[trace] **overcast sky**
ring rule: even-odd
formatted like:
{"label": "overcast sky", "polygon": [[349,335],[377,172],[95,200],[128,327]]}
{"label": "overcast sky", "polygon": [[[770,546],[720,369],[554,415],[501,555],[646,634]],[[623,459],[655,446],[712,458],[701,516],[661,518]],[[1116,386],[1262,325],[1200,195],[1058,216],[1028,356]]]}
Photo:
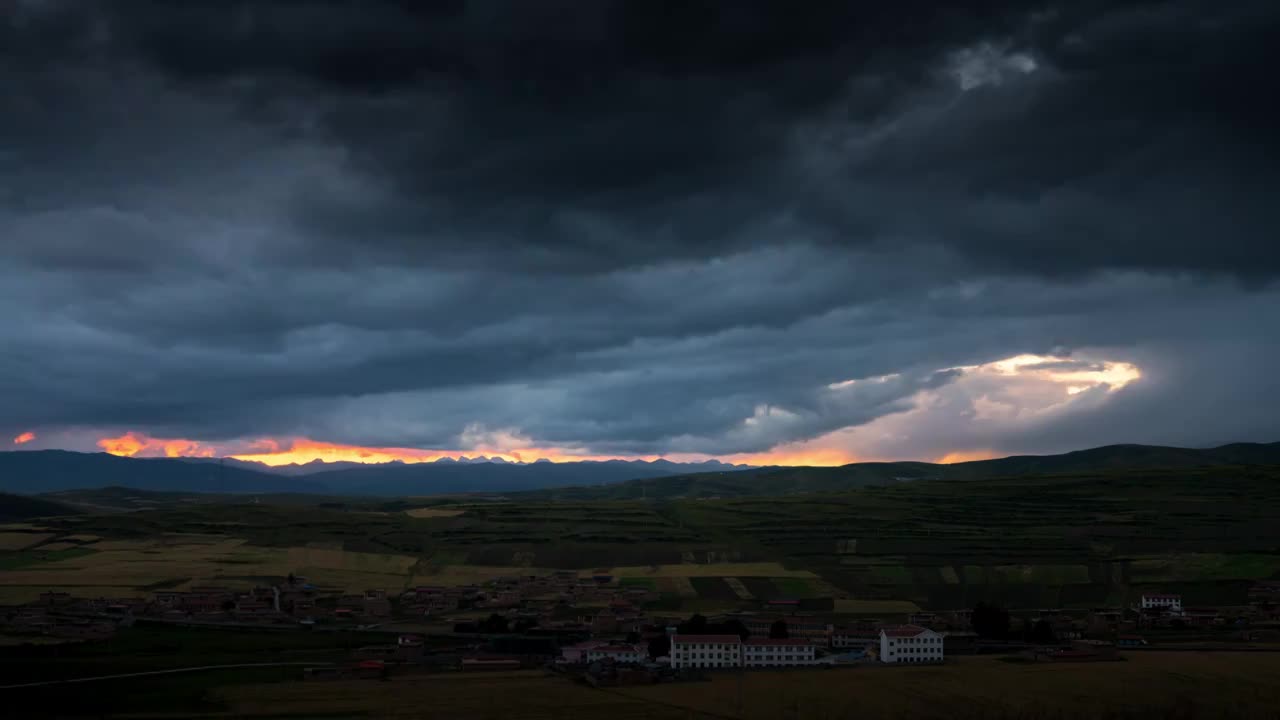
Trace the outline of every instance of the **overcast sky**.
{"label": "overcast sky", "polygon": [[89,449],[128,432],[142,454],[264,451],[297,443],[554,456],[666,456],[817,462],[1054,452],[1119,442],[1191,445],[1280,440],[1280,316],[1276,69],[1280,6],[1272,0],[1136,2],[663,2],[463,2],[0,0],[0,447]]}

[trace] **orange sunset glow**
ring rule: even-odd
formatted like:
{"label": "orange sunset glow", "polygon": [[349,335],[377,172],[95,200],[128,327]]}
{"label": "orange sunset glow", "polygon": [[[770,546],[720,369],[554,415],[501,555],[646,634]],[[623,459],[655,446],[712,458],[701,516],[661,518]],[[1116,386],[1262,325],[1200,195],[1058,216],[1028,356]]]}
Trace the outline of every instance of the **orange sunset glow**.
{"label": "orange sunset glow", "polygon": [[178,439],[163,439],[153,438],[143,434],[129,432],[119,437],[99,439],[96,444],[107,453],[123,457],[144,456],[185,457],[213,457],[217,454],[215,447],[194,441]]}
{"label": "orange sunset glow", "polygon": [[[840,447],[827,447],[809,446],[805,443],[792,443],[782,445],[763,453],[747,453],[724,456],[719,459],[729,463],[763,466],[771,465],[788,466],[840,466],[862,461],[853,453]],[[683,459],[669,456],[672,460]]]}
{"label": "orange sunset glow", "polygon": [[[129,432],[121,436],[104,438],[97,441],[97,446],[110,454],[129,457],[209,457],[222,456],[274,466],[308,463],[317,460],[328,462],[352,462],[374,464],[391,462],[416,463],[432,462],[444,458],[456,459],[465,456],[499,457],[510,462],[530,462],[544,458],[555,462],[618,459],[614,456],[592,455],[559,448],[522,447],[518,449],[502,449],[480,446],[466,451],[392,447],[369,447],[317,441],[306,438],[279,439],[263,438],[250,441],[220,444],[183,439],[154,438],[141,433]],[[624,458],[653,460],[658,456]]]}
{"label": "orange sunset glow", "polygon": [[36,439],[36,434],[31,431],[26,431],[13,438],[13,444],[20,445],[30,442]]}
{"label": "orange sunset glow", "polygon": [[994,459],[1002,456],[1000,454],[989,450],[969,450],[967,451],[956,451],[948,453],[934,461],[940,464],[949,464],[976,461]]}
{"label": "orange sunset glow", "polygon": [[[497,457],[510,462],[532,462],[538,460],[557,462],[624,460],[653,461],[662,458],[678,462],[699,462],[713,458],[704,454],[641,455],[637,456],[599,455],[576,449],[555,447],[500,447],[481,445],[465,451],[393,447],[370,447],[318,441],[306,438],[277,439],[267,438],[221,444],[186,439],[156,438],[135,431],[118,436],[101,438],[95,444],[107,453],[124,457],[224,457],[276,466],[307,463],[319,460],[326,462],[351,462],[371,464],[398,462],[409,464],[431,462],[445,458],[476,457]],[[807,447],[802,443],[783,445],[771,452],[738,454],[719,458],[726,462],[753,465],[797,465],[836,466],[858,461],[853,454],[838,448]]]}

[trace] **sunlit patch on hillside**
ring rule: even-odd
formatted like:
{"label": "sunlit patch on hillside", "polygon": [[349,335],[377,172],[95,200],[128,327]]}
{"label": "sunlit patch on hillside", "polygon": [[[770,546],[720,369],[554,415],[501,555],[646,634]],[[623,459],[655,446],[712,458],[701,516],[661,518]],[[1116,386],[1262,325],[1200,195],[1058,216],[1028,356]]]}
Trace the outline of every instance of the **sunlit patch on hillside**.
{"label": "sunlit patch on hillside", "polygon": [[[774,465],[785,466],[839,466],[859,462],[860,458],[848,449],[837,447],[821,447],[813,446],[808,442],[797,442],[780,446],[766,452],[734,454],[722,457],[723,462],[762,466]],[[689,457],[687,461],[697,461],[704,458]]]}
{"label": "sunlit patch on hillside", "polygon": [[950,452],[936,459],[934,462],[941,464],[948,464],[986,460],[996,458],[1002,455],[990,450],[963,450]]}

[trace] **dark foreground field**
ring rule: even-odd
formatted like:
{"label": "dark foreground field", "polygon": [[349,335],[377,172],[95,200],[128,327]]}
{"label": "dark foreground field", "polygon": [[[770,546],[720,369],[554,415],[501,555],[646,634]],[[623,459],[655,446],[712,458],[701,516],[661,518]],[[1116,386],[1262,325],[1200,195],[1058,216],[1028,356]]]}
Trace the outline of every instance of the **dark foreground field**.
{"label": "dark foreground field", "polygon": [[105,684],[40,691],[0,691],[10,707],[24,707],[23,716],[65,715],[73,707],[91,716],[95,707],[117,716],[284,718],[359,718],[363,717],[511,719],[537,720],[739,718],[766,720],[789,718],[1055,719],[1094,718],[1262,719],[1280,717],[1280,653],[1171,653],[1145,652],[1114,663],[1018,665],[984,657],[964,658],[941,667],[866,668],[775,672],[723,673],[705,682],[600,690],[541,672],[401,676],[390,680],[286,681],[283,673],[236,676],[232,673],[153,679],[147,683]]}

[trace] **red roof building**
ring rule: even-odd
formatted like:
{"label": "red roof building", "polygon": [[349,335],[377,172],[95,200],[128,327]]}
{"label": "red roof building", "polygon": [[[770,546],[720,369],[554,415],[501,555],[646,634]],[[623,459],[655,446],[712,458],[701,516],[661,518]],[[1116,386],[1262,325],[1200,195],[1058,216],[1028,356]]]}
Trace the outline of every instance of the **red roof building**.
{"label": "red roof building", "polygon": [[730,634],[724,635],[700,635],[678,634],[672,636],[673,643],[688,644],[741,644],[741,638],[737,635]]}
{"label": "red roof building", "polygon": [[915,637],[930,631],[926,628],[915,625],[903,625],[901,626],[891,626],[882,628],[881,633],[886,636],[892,638],[908,638]]}

